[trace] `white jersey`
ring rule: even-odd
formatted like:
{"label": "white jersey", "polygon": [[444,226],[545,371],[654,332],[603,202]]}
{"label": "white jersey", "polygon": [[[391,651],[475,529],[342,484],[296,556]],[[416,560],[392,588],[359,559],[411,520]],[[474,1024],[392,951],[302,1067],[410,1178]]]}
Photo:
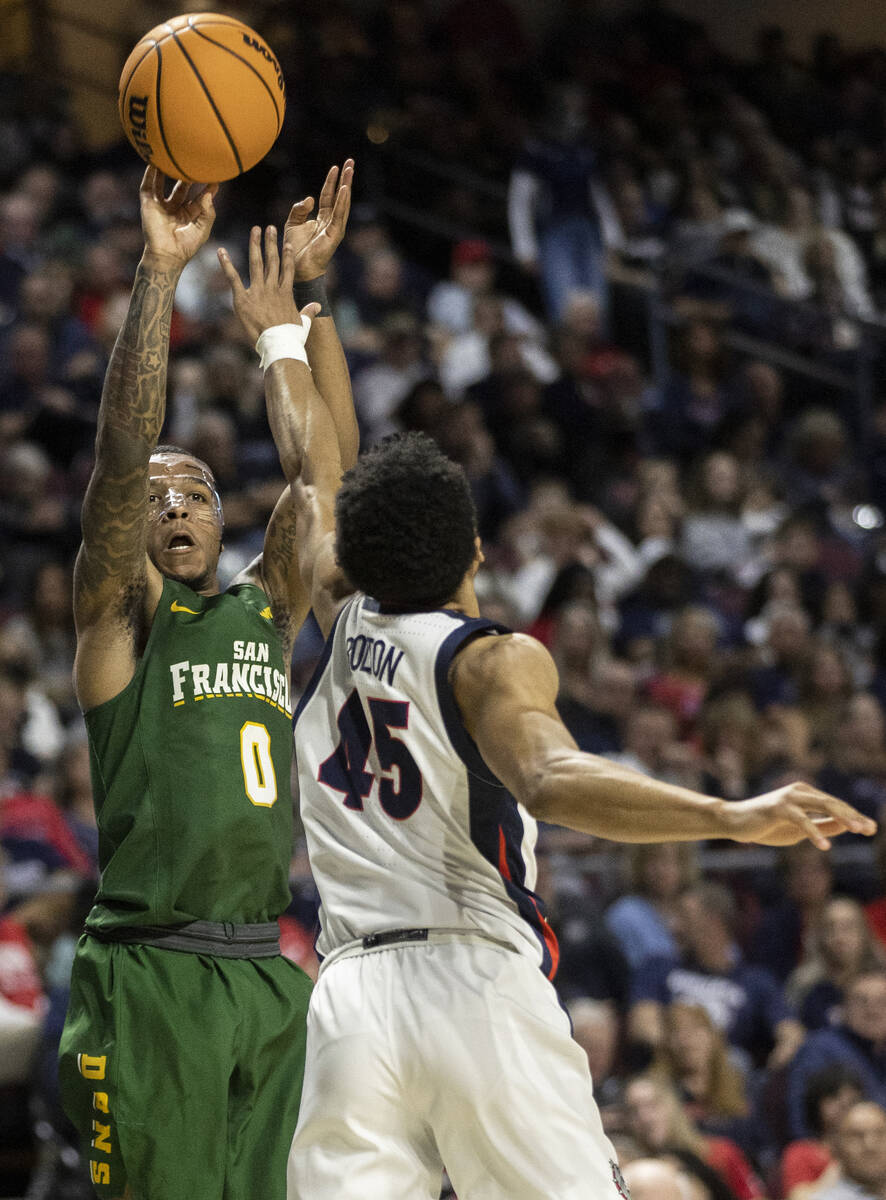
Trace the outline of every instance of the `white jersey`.
{"label": "white jersey", "polygon": [[444,929],[487,934],[530,956],[552,978],[558,959],[557,943],[534,893],[536,822],[491,773],[463,725],[447,677],[456,652],[475,636],[502,631],[495,623],[447,610],[406,613],[385,613],[375,601],[359,594],[345,605],[331,633],[318,667],[296,710],[296,746],[301,810],[313,874],[322,902],[318,951],[324,956],[356,940],[395,930]]}

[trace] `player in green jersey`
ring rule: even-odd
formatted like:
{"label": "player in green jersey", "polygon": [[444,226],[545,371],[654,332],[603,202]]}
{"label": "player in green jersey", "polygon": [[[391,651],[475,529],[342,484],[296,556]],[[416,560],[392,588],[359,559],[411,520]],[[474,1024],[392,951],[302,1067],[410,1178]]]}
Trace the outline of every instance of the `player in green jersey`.
{"label": "player in green jersey", "polygon": [[[66,1109],[83,1136],[94,1186],[106,1200],[283,1200],[286,1161],[298,1112],[310,981],[280,954],[276,918],[287,906],[292,831],[290,662],[293,640],[309,608],[294,553],[295,513],[287,488],[269,520],[262,555],[220,593],[216,571],[224,531],[221,504],[210,468],[185,450],[157,444],[164,417],[170,317],[180,271],[209,237],[214,218],[214,185],[194,200],[183,183],[165,197],[162,175],[148,167],[140,191],[145,250],[136,274],[129,309],[112,354],[102,394],[94,468],[82,512],[83,539],[75,574],[76,688],[89,733],[102,881],[75,959],[69,1011],[60,1049],[60,1081]],[[293,207],[283,234],[300,301],[322,300],[322,273],[344,234],[350,202],[353,162],[328,174],[314,219],[312,198]],[[315,303],[304,311],[316,314],[306,348],[313,374],[304,385],[321,390],[338,426],[343,461],[356,460],[357,432],[344,356],[328,310]]]}

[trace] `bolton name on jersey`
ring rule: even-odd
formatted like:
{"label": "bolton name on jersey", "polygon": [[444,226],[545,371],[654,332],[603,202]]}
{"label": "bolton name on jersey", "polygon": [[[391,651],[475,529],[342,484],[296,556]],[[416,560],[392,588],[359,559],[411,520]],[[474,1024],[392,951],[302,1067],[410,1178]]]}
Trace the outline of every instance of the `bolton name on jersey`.
{"label": "bolton name on jersey", "polygon": [[296,708],[296,743],[301,811],[313,873],[322,900],[319,952],[325,955],[360,938],[394,929],[430,928],[479,932],[506,942],[538,963],[552,979],[558,962],[557,943],[535,892],[537,823],[488,769],[462,722],[448,678],[453,657],[470,639],[507,632],[492,622],[445,609],[406,613],[384,612],[376,602],[359,594],[346,604],[333,627],[314,676]]}

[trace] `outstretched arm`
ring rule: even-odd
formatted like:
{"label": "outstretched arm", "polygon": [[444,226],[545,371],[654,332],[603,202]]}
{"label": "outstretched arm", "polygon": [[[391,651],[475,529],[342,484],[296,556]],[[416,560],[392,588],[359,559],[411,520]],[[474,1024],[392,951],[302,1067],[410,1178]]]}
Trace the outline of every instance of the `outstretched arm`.
{"label": "outstretched arm", "polygon": [[[318,391],[303,347],[320,304],[311,303],[300,314],[293,299],[294,254],[291,246],[284,244],[282,262],[278,251],[276,229],[267,228],[262,252],[261,230],[253,229],[249,246],[250,286],[245,288],[225,251],[219,251],[220,262],[231,286],[235,310],[250,339],[256,341],[263,358],[268,419],[288,486],[273,512],[267,531],[259,570],[262,583],[269,596],[275,622],[287,651],[311,605],[325,633],[331,625],[329,596],[342,594],[344,586],[335,564],[333,503],[342,473],[338,431],[329,408]],[[279,348],[272,350],[263,335],[270,330]]]}
{"label": "outstretched arm", "polygon": [[196,200],[187,201],[188,185],[178,182],[167,199],[163,193],[163,175],[149,166],[141,183],[140,202],[146,248],[136,273],[129,308],[112,353],[103,388],[98,420],[95,465],[82,508],[82,542],[75,568],[75,615],[78,637],[76,687],[81,704],[87,709],[118,693],[133,674],[137,640],[150,623],[163,583],[147,556],[148,461],[163,425],[170,322],[176,285],[184,265],[208,237],[214,218],[212,186]]}
{"label": "outstretched arm", "polygon": [[338,437],[343,469],[347,470],[356,462],[359,438],[348,367],[326,296],[325,274],[332,256],[343,238],[349,213],[353,186],[354,160],[347,159],[340,170],[334,165],[329,171],[320,194],[316,218],[309,218],[315,204],[311,196],[292,206],[284,228],[283,242],[294,251],[295,299],[299,308],[318,300],[322,307],[314,318],[306,345],[309,362],[317,389],[329,408]]}
{"label": "outstretched arm", "polygon": [[750,800],[732,803],[659,781],[596,756],[579,751],[556,711],[558,676],[551,656],[536,639],[519,634],[478,639],[466,646],[453,663],[451,679],[462,718],[485,761],[516,798],[538,819],[623,842],[691,841],[718,837],[777,846],[809,839],[821,849],[828,849],[828,838],[849,830],[871,835],[876,825],[845,803],[800,782]]}

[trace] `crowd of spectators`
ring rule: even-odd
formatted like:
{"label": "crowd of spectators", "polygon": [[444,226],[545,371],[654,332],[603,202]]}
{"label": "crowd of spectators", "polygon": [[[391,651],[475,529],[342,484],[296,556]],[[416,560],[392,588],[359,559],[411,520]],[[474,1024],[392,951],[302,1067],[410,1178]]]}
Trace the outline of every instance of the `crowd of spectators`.
{"label": "crowd of spectators", "polygon": [[[702,29],[651,3],[616,26],[603,26],[581,0],[558,5],[539,49],[504,0],[454,2],[435,25],[417,0],[386,0],[371,8],[304,1],[302,23],[265,31],[304,90],[279,147],[255,175],[222,188],[214,241],[183,274],[173,321],[166,438],[193,449],[216,473],[225,506],[224,578],[253,558],[282,482],[263,412],[261,373],[233,318],[214,246],[241,256],[250,223],[279,220],[341,154],[320,144],[346,135],[359,93],[373,138],[402,153],[379,159],[352,142],[360,181],[347,239],[329,273],[334,311],[348,357],[364,445],[399,429],[425,429],[469,474],[487,559],[477,582],[484,612],[543,640],[561,671],[560,711],[581,748],[731,801],[807,778],[877,818],[886,799],[886,398],[865,414],[764,355],[735,349],[733,331],[789,342],[817,363],[847,363],[886,313],[886,50],[852,53],[823,33],[805,64],[791,59],[781,30],[763,30],[754,62],[730,62]],[[722,1200],[886,1197],[886,835],[875,846],[845,837],[831,856],[804,844],[775,857],[750,848],[653,846],[625,850],[583,836],[542,829],[539,886],[562,946],[558,984],[592,1068],[598,1099],[634,1195]],[[45,1167],[52,1197],[88,1195],[57,1100],[53,1064],[74,943],[95,886],[97,847],[84,728],[72,692],[71,574],[102,381],[141,246],[136,197],[141,168],[128,149],[87,154],[64,106],[47,116],[38,106],[0,125],[0,1195],[18,1195]],[[284,950],[311,969],[314,895],[303,847],[295,847]],[[652,371],[653,354],[627,295],[654,280],[666,290],[672,316],[667,371]],[[444,250],[384,215],[391,197],[457,229]],[[296,645],[292,684],[298,694],[319,654],[319,633],[309,624]],[[417,153],[454,168],[439,188],[417,164]],[[528,101],[549,97],[536,127]]]}

